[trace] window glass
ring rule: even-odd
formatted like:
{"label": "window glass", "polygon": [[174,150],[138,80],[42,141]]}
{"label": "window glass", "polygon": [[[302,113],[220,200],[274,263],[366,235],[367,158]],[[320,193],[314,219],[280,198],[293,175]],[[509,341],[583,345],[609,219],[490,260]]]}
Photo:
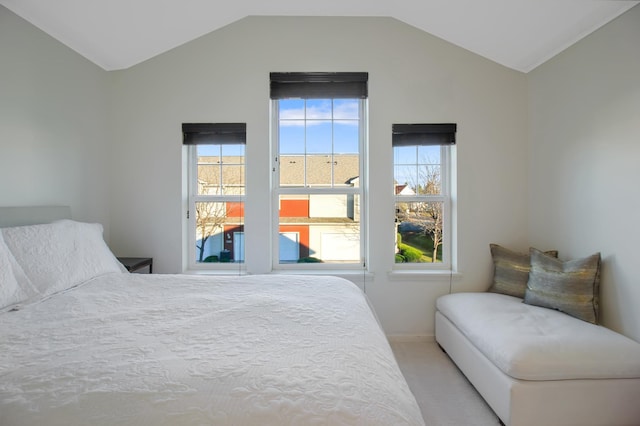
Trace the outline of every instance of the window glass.
{"label": "window glass", "polygon": [[309,99],[305,100],[274,100],[274,107],[278,112],[276,149],[278,153],[278,184],[275,189],[278,207],[277,254],[276,265],[288,265],[305,263],[359,264],[362,258],[360,201],[362,189],[360,185],[362,166],[361,150],[363,121],[361,115],[363,100],[355,99]]}
{"label": "window glass", "polygon": [[290,120],[281,120],[280,123],[279,133],[280,139],[280,154],[305,154],[305,124],[304,120],[298,120],[294,121]]}
{"label": "window glass", "polygon": [[197,192],[199,195],[244,194],[245,186],[244,145],[196,145],[197,165]]}
{"label": "window glass", "polygon": [[443,202],[412,202],[396,201],[397,232],[396,236],[397,240],[396,263],[429,263],[442,262]]}
{"label": "window glass", "polygon": [[331,120],[308,120],[306,123],[306,131],[305,152],[309,154],[330,154],[333,149],[333,139],[332,124]]}
{"label": "window glass", "polygon": [[337,120],[347,119],[350,120],[359,120],[359,105],[357,100],[349,99],[334,99],[334,111],[333,118]]}
{"label": "window glass", "polygon": [[[243,223],[244,211],[244,202],[195,202],[195,226],[195,244],[196,248],[194,260],[198,263],[219,263],[242,262],[244,258],[244,227]],[[237,234],[243,234],[240,238]]]}
{"label": "window glass", "polygon": [[359,145],[359,131],[358,122],[353,120],[338,120],[333,123],[334,146],[333,149],[335,153],[346,154],[353,154],[358,153]]}
{"label": "window glass", "polygon": [[450,150],[449,146],[432,146],[415,145],[411,146],[394,146],[394,171],[396,206],[395,231],[396,236],[395,253],[395,264],[443,264],[443,247],[445,250],[448,220],[446,207],[449,195],[445,192],[446,186],[444,170],[446,165],[442,160],[449,157],[442,155]]}
{"label": "window glass", "polygon": [[280,120],[303,120],[305,117],[305,101],[302,99],[284,99],[280,101],[280,105],[279,116]]}
{"label": "window glass", "polygon": [[191,147],[192,160],[196,167],[190,181],[190,211],[192,235],[192,265],[198,265],[202,267],[223,268],[222,264],[244,262],[244,204],[243,197],[245,193],[245,144],[200,144]]}
{"label": "window glass", "polygon": [[329,120],[333,118],[332,101],[331,99],[307,99],[306,102],[306,111],[305,118],[309,120],[324,119],[329,119]]}
{"label": "window glass", "polygon": [[[360,101],[355,99],[349,100],[315,100],[277,100],[279,112],[278,147],[280,168],[279,181],[281,186],[331,187],[348,185],[360,175],[360,120],[358,116]],[[341,121],[332,119],[336,114],[342,117]],[[307,117],[301,119],[291,117]]]}
{"label": "window glass", "polygon": [[334,193],[336,194],[281,195],[279,199],[279,264],[306,263],[358,263],[361,257],[360,240],[360,210],[359,195]]}

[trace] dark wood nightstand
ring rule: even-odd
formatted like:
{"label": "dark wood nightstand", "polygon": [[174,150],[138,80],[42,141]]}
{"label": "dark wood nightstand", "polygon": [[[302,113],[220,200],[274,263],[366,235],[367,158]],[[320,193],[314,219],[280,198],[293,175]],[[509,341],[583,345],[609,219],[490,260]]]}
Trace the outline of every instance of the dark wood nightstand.
{"label": "dark wood nightstand", "polygon": [[148,266],[148,273],[151,274],[153,265],[153,258],[143,257],[116,257],[125,267],[129,272],[135,272],[140,270]]}

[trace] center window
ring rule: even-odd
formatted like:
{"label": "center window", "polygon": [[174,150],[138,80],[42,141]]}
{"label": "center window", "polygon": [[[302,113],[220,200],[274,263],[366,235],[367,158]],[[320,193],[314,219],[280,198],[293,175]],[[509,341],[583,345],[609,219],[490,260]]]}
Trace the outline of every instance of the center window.
{"label": "center window", "polygon": [[[303,81],[307,74],[296,74],[295,86],[282,92],[275,91],[272,77],[272,107],[274,126],[274,204],[277,210],[274,240],[274,268],[308,268],[311,262],[315,268],[330,264],[332,268],[351,268],[362,265],[364,257],[363,232],[363,202],[364,170],[363,153],[365,128],[366,98],[351,90],[351,83],[334,85],[335,81],[317,81],[318,74],[313,74],[314,82]],[[280,74],[289,79],[292,74]],[[336,80],[336,74],[330,74],[332,80]],[[354,73],[349,73],[346,78],[352,78]]]}

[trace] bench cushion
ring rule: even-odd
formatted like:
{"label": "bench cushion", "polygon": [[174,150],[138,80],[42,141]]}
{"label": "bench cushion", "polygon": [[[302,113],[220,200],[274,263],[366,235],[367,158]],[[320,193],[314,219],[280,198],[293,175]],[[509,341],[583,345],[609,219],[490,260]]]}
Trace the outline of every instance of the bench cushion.
{"label": "bench cushion", "polygon": [[493,364],[506,374],[516,379],[541,381],[546,380],[635,378],[640,378],[640,344],[622,335],[604,327],[588,323],[554,310],[525,304],[518,298],[496,293],[457,293],[440,297],[437,301],[437,309],[455,325],[479,351],[483,353]]}

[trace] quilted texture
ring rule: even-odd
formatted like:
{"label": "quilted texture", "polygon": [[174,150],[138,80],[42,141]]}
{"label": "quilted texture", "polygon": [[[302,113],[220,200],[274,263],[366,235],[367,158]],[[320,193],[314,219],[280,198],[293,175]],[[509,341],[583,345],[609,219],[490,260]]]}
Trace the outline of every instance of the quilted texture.
{"label": "quilted texture", "polygon": [[5,243],[0,232],[0,309],[6,308],[24,302],[32,297],[37,295],[31,284]]}
{"label": "quilted texture", "polygon": [[[530,271],[530,255],[527,253],[521,253],[510,250],[496,244],[490,244],[490,248],[494,267],[493,281],[488,291],[521,298],[524,298]],[[547,251],[546,253],[551,256],[557,257],[558,251]]]}
{"label": "quilted texture", "polygon": [[1,313],[0,352],[0,425],[31,425],[64,426],[75,425],[108,426],[166,425],[267,426],[303,425],[424,426],[420,410],[396,362],[394,355],[361,290],[349,281],[334,277],[280,275],[233,277],[114,273],[102,276],[16,312]]}
{"label": "quilted texture", "polygon": [[538,250],[532,248],[530,252],[531,256],[531,269],[524,302],[528,304],[554,309],[591,323],[597,324],[599,317],[599,289],[601,256],[600,252],[584,258],[567,261],[562,261],[546,255]]}

